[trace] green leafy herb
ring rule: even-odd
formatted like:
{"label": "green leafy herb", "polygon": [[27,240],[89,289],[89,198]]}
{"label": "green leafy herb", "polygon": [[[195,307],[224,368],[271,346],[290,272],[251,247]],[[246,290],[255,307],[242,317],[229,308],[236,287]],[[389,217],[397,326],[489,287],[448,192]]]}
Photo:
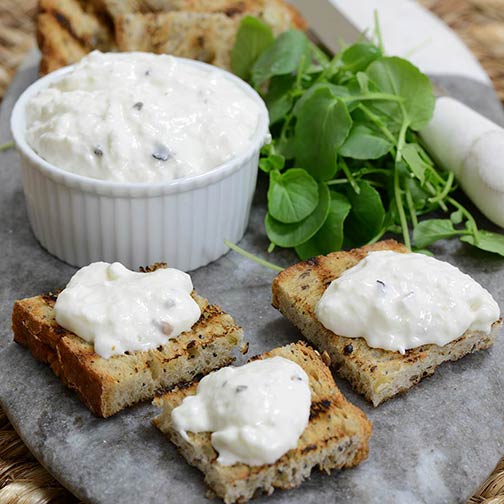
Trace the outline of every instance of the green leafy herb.
{"label": "green leafy herb", "polygon": [[500,234],[495,233],[483,230],[479,230],[474,236],[474,234],[466,235],[461,237],[461,241],[468,243],[482,250],[499,254],[499,255],[504,256],[504,236]]}
{"label": "green leafy herb", "polygon": [[352,244],[356,246],[370,241],[382,231],[385,217],[385,210],[379,193],[365,179],[358,182],[359,193],[349,187],[347,194],[352,208],[346,224],[346,230],[347,240]]}
{"label": "green leafy herb", "polygon": [[308,241],[296,247],[296,251],[299,257],[304,260],[319,255],[326,254],[333,251],[338,250],[342,247],[344,236],[344,226],[345,220],[349,213],[351,206],[347,198],[342,194],[331,191],[331,199],[328,216],[320,230]]}
{"label": "green leafy herb", "polygon": [[250,16],[246,16],[241,23],[231,55],[231,68],[233,72],[244,80],[248,80],[251,75],[251,70],[257,59],[265,50],[274,43],[274,38],[272,30],[270,26],[263,23],[256,18]]}
{"label": "green leafy herb", "polygon": [[[473,216],[453,195],[456,186],[453,174],[440,170],[422,147],[417,134],[432,118],[435,100],[430,79],[406,59],[385,56],[377,26],[377,44],[362,41],[346,47],[337,55],[329,55],[313,45],[302,32],[291,30],[280,35],[273,41],[269,28],[260,21],[246,18],[242,21],[233,53],[233,67],[236,73],[249,79],[264,98],[269,109],[272,143],[262,149],[259,167],[269,175],[268,212],[265,221],[266,232],[271,242],[271,251],[275,246],[293,248],[301,258],[337,250],[344,246],[359,246],[377,241],[386,233],[401,235],[405,244],[415,250],[428,253],[425,248],[438,240],[458,236],[464,243],[504,256],[504,236],[479,229]],[[428,218],[431,212],[436,212],[436,219]]]}
{"label": "green leafy herb", "polygon": [[314,236],[324,223],[329,213],[330,199],[330,192],[326,184],[319,184],[318,188],[319,196],[319,201],[317,206],[311,214],[299,223],[285,224],[273,218],[270,213],[267,214],[265,222],[267,233],[272,243],[279,246],[288,248],[297,246],[305,242]]}
{"label": "green leafy herb", "polygon": [[400,102],[375,103],[375,108],[381,111],[388,119],[401,125],[405,124],[413,130],[418,131],[430,121],[434,108],[435,100],[432,89],[432,85],[428,77],[421,73],[419,69],[406,60],[396,57],[385,57],[373,62],[366,70],[366,74],[379,91],[400,97],[404,100]]}
{"label": "green leafy herb", "polygon": [[441,239],[448,238],[462,233],[455,229],[451,220],[447,219],[433,219],[421,222],[414,228],[414,241],[416,246],[420,248],[424,248]]}
{"label": "green leafy herb", "polygon": [[306,218],[314,211],[318,204],[319,200],[318,187],[317,183],[305,170],[293,168],[282,174],[277,170],[270,172],[270,184],[268,194],[268,202],[269,212],[272,217],[280,222],[289,224],[298,222]]}
{"label": "green leafy herb", "polygon": [[390,152],[393,146],[392,142],[385,137],[380,133],[371,129],[364,124],[356,123],[351,130],[349,135],[344,143],[339,150],[340,155],[354,159],[369,160],[377,159]]}
{"label": "green leafy herb", "polygon": [[305,167],[317,180],[327,180],[334,176],[338,168],[336,160],[337,149],[343,144],[349,133],[352,125],[352,121],[344,102],[337,98],[329,87],[323,87],[316,90],[302,105],[296,112],[297,120],[295,131],[296,153],[296,163],[300,166]]}
{"label": "green leafy herb", "polygon": [[[310,59],[310,49],[308,41],[305,35],[301,32],[295,30],[291,30],[281,34],[270,47],[267,48],[259,57],[251,69],[252,81],[255,86],[259,86],[267,80],[274,76],[285,75],[297,71],[300,66],[307,67]],[[234,58],[239,58],[240,54],[237,50]]]}

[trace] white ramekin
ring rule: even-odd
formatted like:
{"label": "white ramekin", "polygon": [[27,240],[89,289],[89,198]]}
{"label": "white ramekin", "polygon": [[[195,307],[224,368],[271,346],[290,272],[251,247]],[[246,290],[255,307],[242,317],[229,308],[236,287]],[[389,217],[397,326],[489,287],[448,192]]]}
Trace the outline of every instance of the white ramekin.
{"label": "white ramekin", "polygon": [[26,141],[25,107],[29,98],[70,71],[73,67],[66,67],[41,78],[25,90],[16,103],[11,116],[12,134],[21,157],[22,178],[29,219],[36,238],[52,254],[72,265],[80,267],[96,261],[119,261],[131,269],[161,261],[185,271],[193,270],[215,260],[228,251],[224,239],[235,243],[241,239],[247,227],[257,175],[259,152],[268,137],[268,112],[262,99],[248,84],[230,73],[201,62],[179,58],[185,63],[208,71],[218,71],[238,86],[257,103],[260,109],[260,118],[256,132],[247,150],[239,156],[204,174],[163,183],[119,183],[94,179],[65,171],[47,162],[37,155]]}

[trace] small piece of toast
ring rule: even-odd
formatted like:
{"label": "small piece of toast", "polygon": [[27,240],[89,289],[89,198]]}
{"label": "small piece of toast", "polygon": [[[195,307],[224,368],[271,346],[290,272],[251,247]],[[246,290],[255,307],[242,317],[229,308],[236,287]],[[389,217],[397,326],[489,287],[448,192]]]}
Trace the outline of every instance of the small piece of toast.
{"label": "small piece of toast", "polygon": [[306,23],[298,11],[284,0],[62,0],[39,0],[39,14],[37,20],[38,41],[42,56],[40,70],[43,75],[64,66],[75,63],[92,50],[111,51],[149,51],[196,59],[229,69],[231,51],[241,19],[246,15],[256,16],[272,27],[275,35],[291,28],[306,29]]}
{"label": "small piece of toast", "polygon": [[265,353],[255,358],[260,359],[279,356],[292,360],[302,367],[308,376],[312,395],[312,401],[309,422],[299,440],[296,448],[289,451],[273,464],[250,466],[240,463],[229,466],[222,465],[216,461],[218,455],[211,443],[211,433],[188,433],[189,443],[172,426],[171,411],[181,404],[185,397],[196,394],[197,382],[177,387],[154,400],[154,404],[162,408],[162,412],[154,420],[155,425],[173,442],[187,461],[205,474],[205,481],[212,491],[227,503],[245,502],[261,491],[270,494],[277,488],[287,489],[299,486],[310,474],[313,468],[317,466],[328,473],[333,469],[355,466],[367,458],[372,425],[363,412],[347,401],[337,387],[329,370],[318,353],[301,341]]}
{"label": "small piece of toast", "polygon": [[13,308],[12,323],[15,341],[29,349],[35,358],[50,365],[54,372],[66,386],[76,391],[83,403],[98,417],[108,417],[131,405],[144,400],[152,399],[157,391],[194,379],[196,375],[204,374],[231,363],[234,359],[232,352],[242,340],[242,329],[236,324],[231,316],[222,311],[220,307],[209,305],[207,300],[193,293],[194,298],[200,306],[202,314],[198,322],[188,331],[153,350],[132,352],[105,359],[95,353],[93,345],[58,325],[55,320],[54,305],[58,295],[49,294],[16,301]]}
{"label": "small piece of toast", "polygon": [[376,406],[399,393],[407,390],[424,378],[432,374],[439,365],[446,361],[459,359],[468,354],[480,350],[489,348],[494,342],[501,324],[501,320],[494,322],[490,335],[477,331],[468,331],[459,338],[443,346],[430,344],[408,350],[402,355],[401,353],[370,347],[363,338],[350,338],[338,335],[327,329],[318,321],[315,312],[315,307],[330,283],[348,269],[354,266],[371,251],[390,250],[402,253],[409,253],[407,248],[393,240],[387,240],[368,246],[346,252],[337,252],[324,256],[319,256],[294,265],[281,272],[273,281],[272,290],[273,297],[272,304],[299,329],[305,338],[309,341],[321,352],[327,352],[337,373],[348,380],[356,391],[362,394]]}

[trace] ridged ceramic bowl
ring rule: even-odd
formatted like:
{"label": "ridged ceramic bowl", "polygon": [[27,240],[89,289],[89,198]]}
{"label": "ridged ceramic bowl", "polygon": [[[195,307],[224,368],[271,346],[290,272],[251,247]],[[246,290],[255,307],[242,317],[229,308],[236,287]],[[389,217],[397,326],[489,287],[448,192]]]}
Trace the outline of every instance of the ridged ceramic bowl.
{"label": "ridged ceramic bowl", "polygon": [[257,129],[247,149],[240,155],[204,174],[163,183],[120,183],[94,179],[62,170],[41,158],[26,141],[25,107],[28,100],[39,91],[71,71],[72,67],[66,67],[41,78],[24,91],[14,107],[11,119],[12,134],[21,157],[22,178],[29,219],[36,238],[51,254],[72,265],[80,267],[96,261],[119,261],[131,269],[161,261],[185,271],[193,270],[215,260],[228,251],[224,241],[238,242],[242,237],[248,224],[252,199],[256,183],[259,151],[268,138],[268,113],[264,103],[257,93],[246,83],[232,74],[201,62],[179,58],[186,64],[208,71],[217,71],[233,82],[258,104],[260,113]]}

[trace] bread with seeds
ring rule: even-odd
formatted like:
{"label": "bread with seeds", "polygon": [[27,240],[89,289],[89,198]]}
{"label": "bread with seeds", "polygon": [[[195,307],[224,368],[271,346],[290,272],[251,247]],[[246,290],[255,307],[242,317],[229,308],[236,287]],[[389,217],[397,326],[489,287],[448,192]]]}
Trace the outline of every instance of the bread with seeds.
{"label": "bread with seeds", "polygon": [[193,292],[193,297],[201,308],[201,317],[191,329],[156,349],[116,355],[106,359],[95,353],[93,345],[58,325],[55,320],[54,306],[58,294],[49,294],[16,301],[13,308],[12,321],[14,341],[28,348],[36,359],[48,364],[65,385],[76,392],[83,403],[98,417],[108,417],[131,405],[154,397],[157,391],[194,378],[231,363],[234,359],[233,352],[242,341],[242,330],[231,317],[218,306],[210,305],[206,299]]}
{"label": "bread with seeds", "polygon": [[326,351],[330,357],[334,368],[337,373],[348,380],[356,391],[362,394],[376,406],[399,393],[406,391],[424,378],[434,373],[435,369],[444,362],[457,360],[470,353],[489,348],[494,342],[501,324],[501,320],[494,322],[490,335],[477,331],[468,331],[459,338],[443,346],[429,344],[408,350],[403,354],[378,348],[371,348],[363,338],[351,338],[336,334],[324,327],[318,320],[315,313],[315,307],[329,284],[346,270],[354,266],[371,251],[390,250],[402,253],[409,253],[407,248],[393,240],[388,240],[358,249],[332,253],[326,256],[321,256],[293,265],[282,272],[274,279],[272,287],[272,304],[301,331],[304,337],[320,351]]}
{"label": "bread with seeds", "polygon": [[299,12],[283,0],[76,0],[39,0],[39,13],[37,21],[38,44],[42,54],[40,69],[43,75],[59,68],[75,63],[92,50],[111,51],[147,51],[197,59],[228,69],[230,68],[230,55],[241,19],[246,15],[256,16],[271,26],[276,35],[292,27],[305,29],[306,25]]}
{"label": "bread with seeds", "polygon": [[297,487],[307,478],[315,467],[328,473],[334,469],[354,467],[367,458],[369,441],[372,427],[365,414],[347,401],[337,387],[329,370],[318,353],[304,343],[300,342],[269,351],[255,358],[262,359],[279,356],[293,361],[303,368],[309,378],[312,399],[309,422],[299,439],[297,447],[289,451],[274,463],[257,466],[250,466],[240,463],[229,466],[222,465],[216,461],[218,455],[211,443],[210,433],[188,433],[189,443],[172,427],[171,412],[187,397],[196,393],[198,382],[177,387],[154,400],[154,404],[163,410],[154,420],[155,425],[167,436],[189,463],[201,470],[211,491],[228,503],[245,502],[260,492],[270,494],[276,489],[288,489]]}

